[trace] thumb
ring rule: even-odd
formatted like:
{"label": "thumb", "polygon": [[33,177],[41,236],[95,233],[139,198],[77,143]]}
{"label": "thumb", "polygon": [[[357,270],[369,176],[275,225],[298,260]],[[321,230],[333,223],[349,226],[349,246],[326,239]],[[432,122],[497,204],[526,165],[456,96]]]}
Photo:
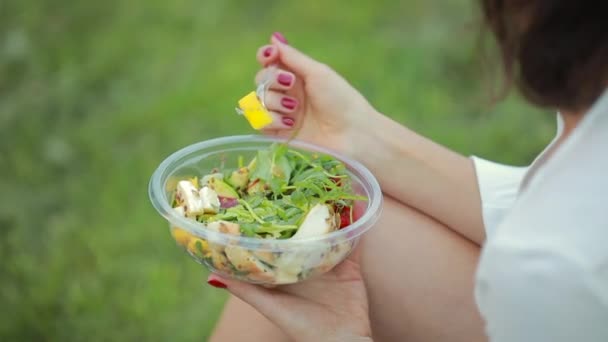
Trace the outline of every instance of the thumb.
{"label": "thumb", "polygon": [[278,48],[279,54],[279,62],[284,65],[305,80],[313,74],[322,72],[324,65],[293,47],[287,44],[285,40],[278,38],[276,34],[271,37],[272,43]]}

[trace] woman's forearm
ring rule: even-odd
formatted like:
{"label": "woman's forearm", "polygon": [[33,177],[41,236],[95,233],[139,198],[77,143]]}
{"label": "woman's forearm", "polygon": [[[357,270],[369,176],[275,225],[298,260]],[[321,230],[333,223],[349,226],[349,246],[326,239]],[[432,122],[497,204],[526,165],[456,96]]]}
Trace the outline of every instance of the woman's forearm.
{"label": "woman's forearm", "polygon": [[485,238],[481,213],[480,197],[474,167],[471,160],[440,145],[418,134],[382,115],[377,115],[375,123],[368,126],[374,129],[358,136],[351,153],[369,168],[379,180],[384,193],[418,210],[444,224],[476,243],[480,244]]}

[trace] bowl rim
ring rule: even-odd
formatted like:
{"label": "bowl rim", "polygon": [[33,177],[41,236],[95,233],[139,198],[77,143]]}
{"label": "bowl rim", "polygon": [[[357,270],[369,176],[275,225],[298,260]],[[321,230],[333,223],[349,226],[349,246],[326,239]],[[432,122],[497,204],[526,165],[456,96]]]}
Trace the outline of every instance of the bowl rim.
{"label": "bowl rim", "polygon": [[[179,227],[200,238],[206,239],[219,244],[233,244],[252,247],[259,249],[278,249],[295,245],[300,246],[305,243],[330,241],[336,238],[346,237],[347,241],[356,238],[368,230],[378,219],[382,211],[383,197],[379,183],[372,173],[362,164],[335,151],[310,143],[299,140],[290,140],[285,138],[256,135],[234,135],[209,139],[192,144],[175,151],[163,160],[153,173],[148,186],[148,194],[154,208],[169,222],[171,227]],[[196,151],[238,143],[277,143],[288,142],[289,147],[300,148],[314,152],[318,152],[329,155],[343,162],[350,168],[359,173],[362,180],[370,185],[368,200],[369,204],[364,214],[351,225],[324,235],[294,240],[288,239],[264,239],[226,234],[207,229],[205,224],[179,215],[175,212],[170,204],[165,191],[166,180],[162,181],[169,167],[173,166],[171,172],[176,169],[174,162]]]}

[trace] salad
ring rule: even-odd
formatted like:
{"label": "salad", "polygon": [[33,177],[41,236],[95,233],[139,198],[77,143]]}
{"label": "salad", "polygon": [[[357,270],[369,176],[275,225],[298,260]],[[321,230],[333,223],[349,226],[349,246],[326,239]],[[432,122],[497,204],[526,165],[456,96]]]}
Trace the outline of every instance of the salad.
{"label": "salad", "polygon": [[[276,143],[257,152],[254,158],[246,163],[243,157],[238,157],[237,168],[215,169],[208,174],[177,182],[171,199],[173,210],[179,215],[204,224],[205,228],[226,234],[272,240],[299,240],[327,234],[350,225],[356,220],[354,208],[356,201],[365,201],[366,197],[355,194],[345,164],[331,156],[295,150],[282,143]],[[178,227],[172,227],[171,231],[175,240],[197,259],[220,272],[256,282],[271,283],[291,283],[308,277],[316,272],[323,273],[342,260],[353,247],[351,242],[315,243],[304,249],[287,252],[252,251],[235,244],[224,245],[200,238]]]}

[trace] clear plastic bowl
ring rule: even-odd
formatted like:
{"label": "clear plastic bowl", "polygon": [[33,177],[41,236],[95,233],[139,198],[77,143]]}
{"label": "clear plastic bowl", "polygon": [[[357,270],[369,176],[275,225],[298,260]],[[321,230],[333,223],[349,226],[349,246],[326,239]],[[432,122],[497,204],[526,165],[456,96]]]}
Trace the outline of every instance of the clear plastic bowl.
{"label": "clear plastic bowl", "polygon": [[178,181],[196,176],[200,177],[211,172],[212,169],[236,168],[238,156],[243,156],[247,160],[254,157],[258,150],[266,148],[273,143],[286,141],[282,139],[251,135],[253,136],[231,136],[204,141],[186,147],[174,153],[164,160],[153,174],[149,186],[149,196],[154,207],[169,223],[171,234],[179,246],[186,250],[195,260],[221,276],[233,278],[251,283],[273,285],[294,283],[327,272],[346,258],[357,244],[362,234],[368,230],[377,220],[381,213],[383,200],[379,184],[370,171],[361,164],[320,147],[299,141],[290,141],[290,147],[302,150],[322,153],[331,155],[343,162],[352,180],[353,188],[357,193],[366,196],[368,200],[355,203],[355,216],[359,218],[352,225],[325,235],[305,239],[291,240],[262,239],[225,234],[206,228],[205,224],[178,215],[171,207],[171,195]]}

